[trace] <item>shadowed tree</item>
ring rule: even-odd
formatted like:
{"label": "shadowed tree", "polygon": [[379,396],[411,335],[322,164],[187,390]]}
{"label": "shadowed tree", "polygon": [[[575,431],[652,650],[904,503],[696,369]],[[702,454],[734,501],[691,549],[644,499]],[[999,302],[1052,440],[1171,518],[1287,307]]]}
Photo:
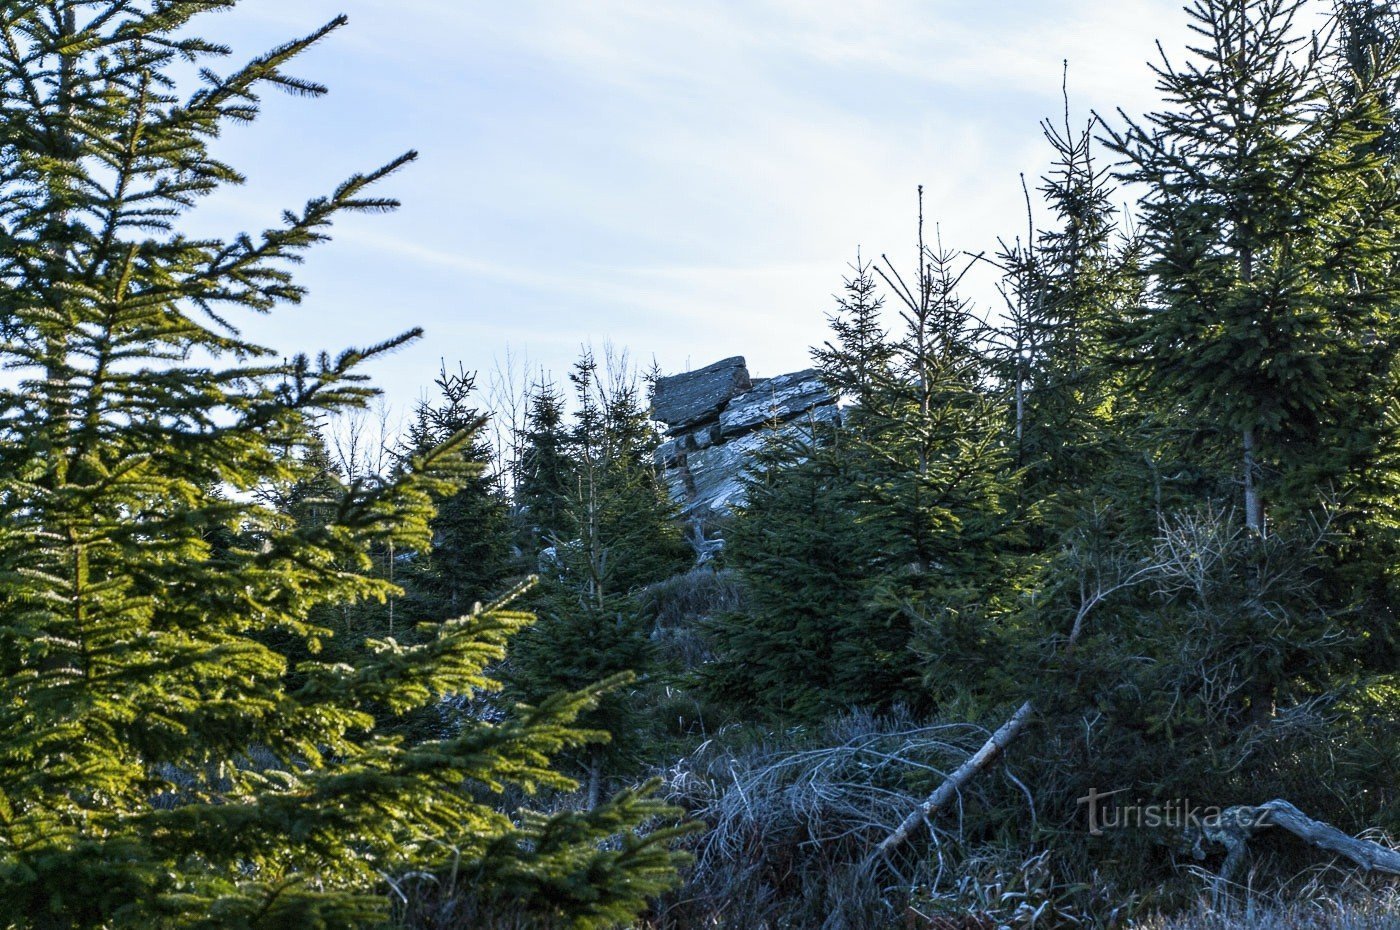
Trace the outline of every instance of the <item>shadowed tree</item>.
{"label": "shadowed tree", "polygon": [[[567,470],[559,459],[557,427],[547,429],[556,408],[543,391],[532,408],[531,435],[524,452],[531,523],[548,518],[558,523],[541,526],[549,546],[540,558],[540,586],[532,601],[540,621],[512,644],[506,676],[512,691],[533,702],[560,690],[574,690],[623,673],[646,679],[656,666],[650,620],[636,595],[644,586],[668,577],[690,564],[691,553],[680,532],[675,508],[651,458],[660,439],[641,402],[638,382],[622,357],[601,365],[586,351],[569,376],[575,392],[575,412],[567,434]],[[610,741],[591,744],[582,768],[587,777],[589,807],[601,802],[605,776],[616,773],[636,750],[636,735],[645,731],[644,700],[636,689],[609,694],[583,721],[612,735]],[[571,479],[571,487],[558,488],[564,474]]]}

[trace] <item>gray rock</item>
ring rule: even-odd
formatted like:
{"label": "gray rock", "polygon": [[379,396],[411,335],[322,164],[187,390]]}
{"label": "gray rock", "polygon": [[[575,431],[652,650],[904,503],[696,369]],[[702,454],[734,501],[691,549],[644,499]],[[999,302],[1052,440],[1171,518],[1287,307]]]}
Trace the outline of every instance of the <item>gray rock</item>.
{"label": "gray rock", "polygon": [[812,409],[835,404],[835,398],[813,368],[762,380],[750,391],[733,398],[720,415],[720,427],[723,437],[736,436],[750,431],[768,422],[784,422],[798,418]]}
{"label": "gray rock", "polygon": [[696,540],[705,541],[723,526],[723,518],[745,502],[745,476],[752,470],[755,455],[769,440],[809,441],[817,424],[840,424],[840,414],[834,396],[813,369],[762,379],[750,379],[742,357],[721,361],[697,371],[658,380],[653,402],[654,416],[669,425],[670,438],[657,451],[655,459],[670,492],[694,530]]}
{"label": "gray rock", "polygon": [[839,407],[833,402],[832,403],[814,407],[801,415],[800,420],[803,424],[833,424],[839,426],[841,422]]}
{"label": "gray rock", "polygon": [[672,500],[687,510],[690,504],[691,496],[687,484],[687,469],[678,463],[677,467],[667,469],[662,476]]}
{"label": "gray rock", "polygon": [[670,467],[678,461],[683,453],[682,444],[684,437],[678,437],[663,442],[656,448],[653,454],[654,461],[657,466],[664,469]]}
{"label": "gray rock", "polygon": [[721,430],[719,424],[715,423],[703,426],[687,436],[689,443],[688,448],[697,449],[703,449],[711,446],[721,441]]}
{"label": "gray rock", "polygon": [[653,397],[653,416],[668,426],[672,435],[681,432],[692,426],[714,418],[731,398],[750,389],[751,383],[744,357],[732,357],[694,371],[657,379]]}
{"label": "gray rock", "polygon": [[711,512],[722,512],[743,499],[742,479],[748,454],[753,450],[740,441],[713,446],[690,454],[686,457],[685,475],[688,492],[685,511],[689,515],[704,517]]}
{"label": "gray rock", "polygon": [[806,420],[792,422],[776,430],[760,429],[703,450],[687,453],[677,483],[671,485],[672,493],[683,492],[676,499],[685,502],[684,512],[688,517],[701,518],[723,515],[742,505],[745,499],[744,478],[750,473],[754,455],[770,441],[808,441],[812,436]]}

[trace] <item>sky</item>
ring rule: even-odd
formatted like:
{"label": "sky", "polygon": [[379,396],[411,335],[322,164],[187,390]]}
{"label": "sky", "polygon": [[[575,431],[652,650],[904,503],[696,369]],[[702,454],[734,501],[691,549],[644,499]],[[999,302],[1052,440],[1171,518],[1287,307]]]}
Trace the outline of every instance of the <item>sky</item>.
{"label": "sky", "polygon": [[[350,23],[302,57],[291,72],[329,85],[330,94],[313,100],[267,91],[260,121],[228,130],[217,151],[247,175],[247,185],[218,194],[197,211],[201,231],[256,231],[352,174],[416,148],[421,158],[380,188],[404,203],[396,214],[345,218],[299,272],[308,299],[247,324],[245,332],[286,353],[371,344],[416,325],[424,338],[369,367],[391,404],[404,408],[423,395],[441,364],[480,372],[483,383],[511,357],[517,370],[563,376],[583,345],[625,347],[637,364],[671,373],[742,354],[757,377],[807,367],[851,259],[888,253],[901,268],[913,265],[917,185],[925,185],[925,213],[947,247],[977,253],[1026,229],[1020,176],[1035,184],[1051,158],[1038,121],[1059,116],[1065,59],[1073,122],[1120,107],[1135,115],[1153,106],[1156,40],[1175,57],[1189,34],[1176,0],[512,0],[244,0],[233,11],[209,17],[204,30],[248,56],[310,31],[341,12]],[[985,307],[996,296],[985,282],[972,281],[973,297]]]}

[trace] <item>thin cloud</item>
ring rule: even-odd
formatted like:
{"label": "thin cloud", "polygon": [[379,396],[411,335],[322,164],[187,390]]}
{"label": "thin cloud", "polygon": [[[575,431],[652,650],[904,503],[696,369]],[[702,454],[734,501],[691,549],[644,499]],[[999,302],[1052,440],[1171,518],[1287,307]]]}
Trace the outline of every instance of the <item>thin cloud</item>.
{"label": "thin cloud", "polygon": [[[831,299],[854,252],[908,254],[914,231],[914,188],[925,185],[927,210],[951,246],[977,252],[1024,228],[1019,175],[1035,180],[1049,159],[1036,123],[1058,112],[1062,60],[1068,58],[1076,121],[1092,108],[1141,110],[1153,102],[1153,41],[1180,48],[1186,24],[1175,0],[1019,0],[975,5],[953,0],[704,0],[696,2],[523,0],[507,5],[451,0],[298,0],[244,0],[235,13],[212,20],[243,30],[229,39],[240,49],[265,48],[344,9],[352,25],[315,50],[298,70],[330,85],[333,94],[313,103],[269,98],[268,121],[231,139],[235,164],[266,165],[266,140],[295,137],[301,156],[252,173],[252,183],[208,220],[247,223],[250,205],[294,203],[342,169],[356,170],[403,145],[422,149],[422,161],[385,188],[406,203],[398,216],[348,222],[305,270],[312,297],[278,336],[292,343],[323,336],[314,321],[332,317],[348,342],[364,341],[384,324],[378,304],[391,301],[429,329],[430,343],[398,354],[379,369],[395,396],[412,396],[439,355],[459,355],[470,368],[488,369],[504,338],[549,369],[564,371],[579,344],[609,339],[669,368],[738,352],[764,372],[807,363],[807,345],[823,338]],[[974,296],[990,308],[996,295],[984,285]]]}

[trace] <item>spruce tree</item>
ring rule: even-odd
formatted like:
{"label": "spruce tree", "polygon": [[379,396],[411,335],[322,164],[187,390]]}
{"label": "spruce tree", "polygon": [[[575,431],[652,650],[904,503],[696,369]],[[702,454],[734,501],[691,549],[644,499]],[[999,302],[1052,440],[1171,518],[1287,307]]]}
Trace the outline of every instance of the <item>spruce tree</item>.
{"label": "spruce tree", "polygon": [[[540,615],[539,622],[513,643],[506,677],[513,693],[530,702],[620,676],[645,681],[656,665],[649,621],[637,596],[644,586],[672,575],[690,563],[690,551],[680,532],[676,509],[657,473],[651,457],[661,438],[641,405],[639,384],[622,357],[602,367],[587,350],[570,374],[575,406],[567,447],[570,467],[560,469],[551,432],[535,432],[549,444],[527,443],[523,459],[534,470],[526,490],[542,503],[541,516],[554,507],[556,526],[540,562],[541,583],[531,602]],[[587,778],[589,807],[600,802],[605,777],[625,769],[635,758],[643,697],[636,687],[608,695],[583,721],[611,737],[591,744],[581,767]],[[561,473],[571,475],[572,486],[557,500],[550,489]],[[531,425],[538,428],[554,408],[535,404]]]}
{"label": "spruce tree", "polygon": [[521,544],[529,555],[535,555],[555,538],[568,539],[574,534],[567,500],[575,486],[575,464],[569,453],[569,438],[563,397],[552,383],[546,381],[535,386],[529,394],[514,486],[514,501],[521,526]]}
{"label": "spruce tree", "polygon": [[1400,76],[1395,75],[1395,56],[1400,53],[1400,9],[1393,0],[1335,0],[1335,15],[1342,79],[1364,94],[1369,87],[1380,95],[1388,117],[1380,128],[1380,135],[1373,145],[1392,160],[1400,156],[1400,129],[1395,118],[1400,107]]}
{"label": "spruce tree", "polygon": [[906,624],[882,625],[870,607],[874,536],[861,524],[862,502],[853,480],[852,463],[831,444],[832,437],[819,434],[806,441],[775,436],[757,456],[746,489],[746,503],[726,533],[726,558],[743,580],[744,608],[713,618],[707,632],[716,656],[697,673],[705,690],[715,702],[745,718],[784,724],[814,721],[851,707],[883,707],[916,695],[908,650],[909,634]]}
{"label": "spruce tree", "polygon": [[[856,261],[832,322],[835,338],[813,352],[825,380],[851,401],[835,434],[770,449],[750,483],[748,498],[731,531],[726,556],[750,590],[750,609],[714,624],[716,664],[704,673],[715,696],[737,697],[760,715],[796,715],[810,720],[852,706],[882,709],[901,703],[921,710],[956,691],[959,682],[980,680],[972,670],[996,662],[998,600],[1016,596],[1015,539],[1010,513],[1014,471],[1005,425],[992,387],[983,329],[957,291],[960,273],[952,253],[919,240],[919,264],[908,282],[888,263],[881,269]],[[877,274],[900,304],[901,328],[892,335],[882,321]]]}
{"label": "spruce tree", "polygon": [[1400,217],[1394,173],[1377,145],[1387,120],[1384,90],[1391,71],[1351,72],[1348,82],[1339,81],[1334,48],[1308,41],[1295,24],[1300,0],[1196,0],[1187,9],[1200,40],[1188,65],[1155,67],[1167,107],[1108,135],[1108,143],[1125,161],[1122,177],[1147,189],[1140,206],[1151,298],[1127,322],[1125,345],[1150,386],[1197,416],[1198,435],[1232,437],[1245,524],[1253,534],[1265,534],[1270,500],[1288,520],[1316,505],[1319,490],[1342,495],[1383,444],[1376,431],[1387,420],[1380,405],[1395,351],[1393,334],[1395,228]]}
{"label": "spruce tree", "polygon": [[[494,687],[482,670],[530,618],[499,603],[424,627],[413,646],[380,637],[332,663],[317,652],[331,632],[314,620],[319,609],[393,596],[394,586],[367,571],[374,548],[425,549],[437,500],[468,473],[466,432],[412,456],[389,482],[348,485],[317,519],[297,519],[257,492],[295,483],[317,456],[317,422],[365,403],[372,394],[357,366],[417,335],[411,331],[368,349],[286,360],[239,335],[238,319],[302,297],[289,269],[339,215],[394,208],[371,187],[413,159],[411,153],[347,181],[259,235],[193,238],[179,232],[182,219],[205,195],[242,179],[209,148],[223,127],[255,118],[264,88],[315,96],[323,89],[284,70],[295,57],[345,23],[343,18],[222,75],[209,67],[227,50],[194,33],[233,0],[52,0],[4,8],[0,116],[0,352],[13,377],[0,390],[0,924],[15,927],[352,927],[383,919],[385,877],[458,859],[477,877],[481,897],[512,893],[546,915],[597,927],[622,920],[668,880],[672,864],[659,835],[639,837],[631,830],[659,808],[630,794],[586,817],[513,820],[494,807],[504,786],[561,785],[548,757],[592,737],[570,723],[597,699],[597,691],[562,695],[500,722],[471,721],[450,737],[410,747],[381,727],[375,708],[396,714]],[[298,644],[300,662],[268,642],[272,635]],[[193,92],[181,92],[184,74],[200,76]]]}
{"label": "spruce tree", "polygon": [[[523,574],[514,551],[510,513],[500,477],[490,471],[492,452],[484,440],[476,437],[464,455],[473,472],[448,496],[436,502],[436,513],[431,522],[432,544],[428,552],[406,564],[399,580],[406,588],[404,607],[420,618],[443,619],[468,612],[474,603],[491,601],[509,587],[509,578]],[[405,464],[465,431],[480,438],[487,418],[470,405],[476,377],[461,370],[453,374],[444,367],[434,382],[439,396],[419,402],[397,458]]]}
{"label": "spruce tree", "polygon": [[[857,488],[856,458],[839,431],[820,425],[804,434],[772,431],[745,474],[744,503],[726,530],[725,561],[742,579],[744,606],[711,619],[707,632],[715,657],[697,672],[701,685],[712,700],[745,718],[775,723],[817,720],[850,707],[886,707],[910,694],[909,630],[906,623],[882,624],[871,609],[870,586],[878,579],[879,533],[863,521],[867,502]],[[846,430],[857,429],[879,385],[888,383],[894,351],[882,317],[884,303],[872,265],[856,257],[829,320],[833,337],[815,351],[825,383],[847,403],[842,415]]]}
{"label": "spruce tree", "polygon": [[[1076,575],[1059,582],[1084,589],[1128,570],[1112,551],[1127,543],[1153,568],[1152,584],[1118,596],[1100,612],[1075,654],[1052,668],[1037,704],[1049,715],[1088,705],[1104,724],[1096,755],[1113,760],[1112,777],[1156,785],[1164,795],[1306,796],[1317,788],[1311,737],[1290,734],[1282,719],[1312,702],[1343,707],[1370,669],[1393,668],[1393,613],[1382,582],[1393,564],[1394,411],[1396,175],[1387,147],[1387,90],[1395,71],[1381,56],[1354,57],[1337,35],[1305,36],[1295,21],[1301,5],[1283,0],[1200,0],[1186,8],[1199,38],[1187,63],[1156,68],[1165,107],[1104,140],[1125,160],[1121,177],[1140,185],[1142,304],[1128,302],[1107,335],[1137,389],[1129,401],[1158,424],[1138,449],[1193,486],[1194,501],[1179,494],[1164,507],[1156,486],[1158,527],[1149,535],[1124,533],[1121,511],[1147,510],[1126,497],[1102,525],[1084,524],[1083,540],[1061,558]],[[1076,763],[1089,785],[1107,773],[1088,755]],[[1051,722],[1069,734],[1087,720],[1076,715]],[[1367,725],[1338,715],[1339,728],[1360,731]],[[1256,753],[1259,740],[1275,746],[1271,754]]]}
{"label": "spruce tree", "polygon": [[1008,309],[996,365],[999,381],[1009,386],[1018,464],[1025,470],[1025,505],[1042,507],[1053,497],[1058,511],[1075,508],[1075,500],[1096,481],[1114,444],[1113,424],[1122,418],[1120,379],[1109,364],[1108,330],[1120,310],[1137,296],[1133,242],[1119,233],[1108,171],[1095,158],[1092,124],[1078,129],[1071,124],[1067,94],[1062,123],[1042,122],[1041,130],[1055,157],[1038,190],[1053,217],[1047,230],[1029,230],[1026,241],[1003,246],[997,261],[1004,271],[1003,293]]}
{"label": "spruce tree", "polygon": [[[860,523],[871,536],[867,600],[871,628],[889,643],[903,637],[903,649],[879,648],[868,658],[899,668],[906,683],[901,698],[918,704],[951,692],[959,681],[977,681],[969,671],[993,661],[1001,600],[1015,598],[1018,535],[1011,520],[1015,465],[998,398],[994,396],[986,330],[958,289],[968,266],[958,267],[954,251],[924,243],[920,203],[919,262],[909,282],[887,261],[879,272],[899,304],[900,329],[886,337],[886,349],[859,352],[872,358],[862,404],[852,411],[839,445],[849,459],[860,501]],[[820,351],[816,356],[825,371],[833,368],[833,357]]]}
{"label": "spruce tree", "polygon": [[883,319],[885,307],[873,265],[858,256],[849,267],[852,273],[843,280],[843,292],[837,296],[837,310],[827,317],[833,336],[814,352],[825,382],[849,407],[848,418],[860,419],[863,411],[872,406],[874,393],[879,386],[888,382],[894,354]]}

